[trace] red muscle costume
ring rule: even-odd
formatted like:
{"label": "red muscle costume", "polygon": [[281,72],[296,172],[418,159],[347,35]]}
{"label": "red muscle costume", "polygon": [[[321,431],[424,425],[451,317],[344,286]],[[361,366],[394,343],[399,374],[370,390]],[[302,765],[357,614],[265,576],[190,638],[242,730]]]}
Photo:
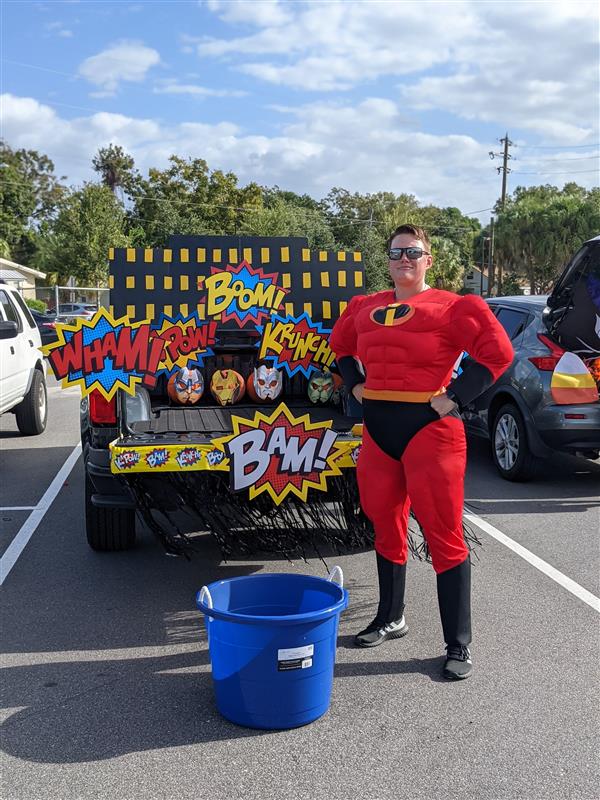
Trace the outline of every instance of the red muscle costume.
{"label": "red muscle costume", "polygon": [[[457,413],[440,418],[428,401],[447,387],[459,401],[468,402],[483,391],[505,371],[512,361],[513,349],[506,334],[483,299],[472,295],[461,297],[446,291],[428,289],[404,301],[396,302],[393,290],[354,297],[334,327],[329,341],[338,361],[348,356],[358,357],[365,369],[363,444],[356,467],[362,508],[375,527],[375,550],[388,561],[405,565],[407,558],[407,525],[411,505],[427,541],[436,574],[440,574],[464,562],[468,555],[462,528],[466,443],[463,422]],[[460,378],[450,383],[453,366],[462,351],[466,351],[479,368],[461,385]]]}

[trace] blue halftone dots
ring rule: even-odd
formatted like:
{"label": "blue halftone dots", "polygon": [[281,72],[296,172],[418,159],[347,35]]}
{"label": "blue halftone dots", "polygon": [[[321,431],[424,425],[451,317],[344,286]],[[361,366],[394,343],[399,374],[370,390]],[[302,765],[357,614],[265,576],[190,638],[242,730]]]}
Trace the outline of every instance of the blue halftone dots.
{"label": "blue halftone dots", "polygon": [[114,332],[116,336],[123,326],[121,325],[114,327],[106,320],[103,317],[94,328],[83,327],[83,341],[84,345],[90,344],[94,341],[103,337],[110,332]]}

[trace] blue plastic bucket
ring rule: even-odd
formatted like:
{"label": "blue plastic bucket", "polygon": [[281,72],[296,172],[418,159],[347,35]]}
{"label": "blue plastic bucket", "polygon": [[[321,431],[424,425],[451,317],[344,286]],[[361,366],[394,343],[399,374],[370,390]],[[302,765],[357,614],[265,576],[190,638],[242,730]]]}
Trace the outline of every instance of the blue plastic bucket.
{"label": "blue plastic bucket", "polygon": [[[335,567],[328,579],[294,574],[268,574],[240,577],[214,582],[198,591],[196,599],[197,606],[205,615],[217,708],[224,717],[237,724],[259,729],[287,729],[307,724],[322,716],[329,708],[332,686],[339,615],[348,606],[348,592],[344,589],[341,568]],[[339,575],[339,584],[333,580]]]}

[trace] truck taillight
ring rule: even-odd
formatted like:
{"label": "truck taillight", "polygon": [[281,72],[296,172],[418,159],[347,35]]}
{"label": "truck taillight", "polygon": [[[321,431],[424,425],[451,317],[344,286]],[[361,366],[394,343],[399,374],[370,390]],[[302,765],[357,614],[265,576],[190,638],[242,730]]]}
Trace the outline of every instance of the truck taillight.
{"label": "truck taillight", "polygon": [[528,359],[538,369],[542,371],[553,371],[564,353],[564,349],[555,344],[552,340],[542,334],[538,334],[538,338],[550,351],[550,355],[530,357]]}
{"label": "truck taillight", "polygon": [[109,401],[104,398],[99,391],[95,390],[90,393],[89,400],[89,411],[91,422],[97,424],[110,424],[115,425],[117,421],[117,413],[116,396]]}

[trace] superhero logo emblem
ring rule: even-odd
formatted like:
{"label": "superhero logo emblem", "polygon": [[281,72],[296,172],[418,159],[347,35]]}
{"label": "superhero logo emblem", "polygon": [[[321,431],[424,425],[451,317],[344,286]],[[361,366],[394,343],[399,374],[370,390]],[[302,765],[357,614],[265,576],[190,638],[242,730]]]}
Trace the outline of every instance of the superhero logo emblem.
{"label": "superhero logo emblem", "polygon": [[415,308],[405,303],[394,303],[387,306],[378,307],[372,310],[370,316],[371,320],[377,324],[389,327],[403,324],[413,317],[415,312]]}

